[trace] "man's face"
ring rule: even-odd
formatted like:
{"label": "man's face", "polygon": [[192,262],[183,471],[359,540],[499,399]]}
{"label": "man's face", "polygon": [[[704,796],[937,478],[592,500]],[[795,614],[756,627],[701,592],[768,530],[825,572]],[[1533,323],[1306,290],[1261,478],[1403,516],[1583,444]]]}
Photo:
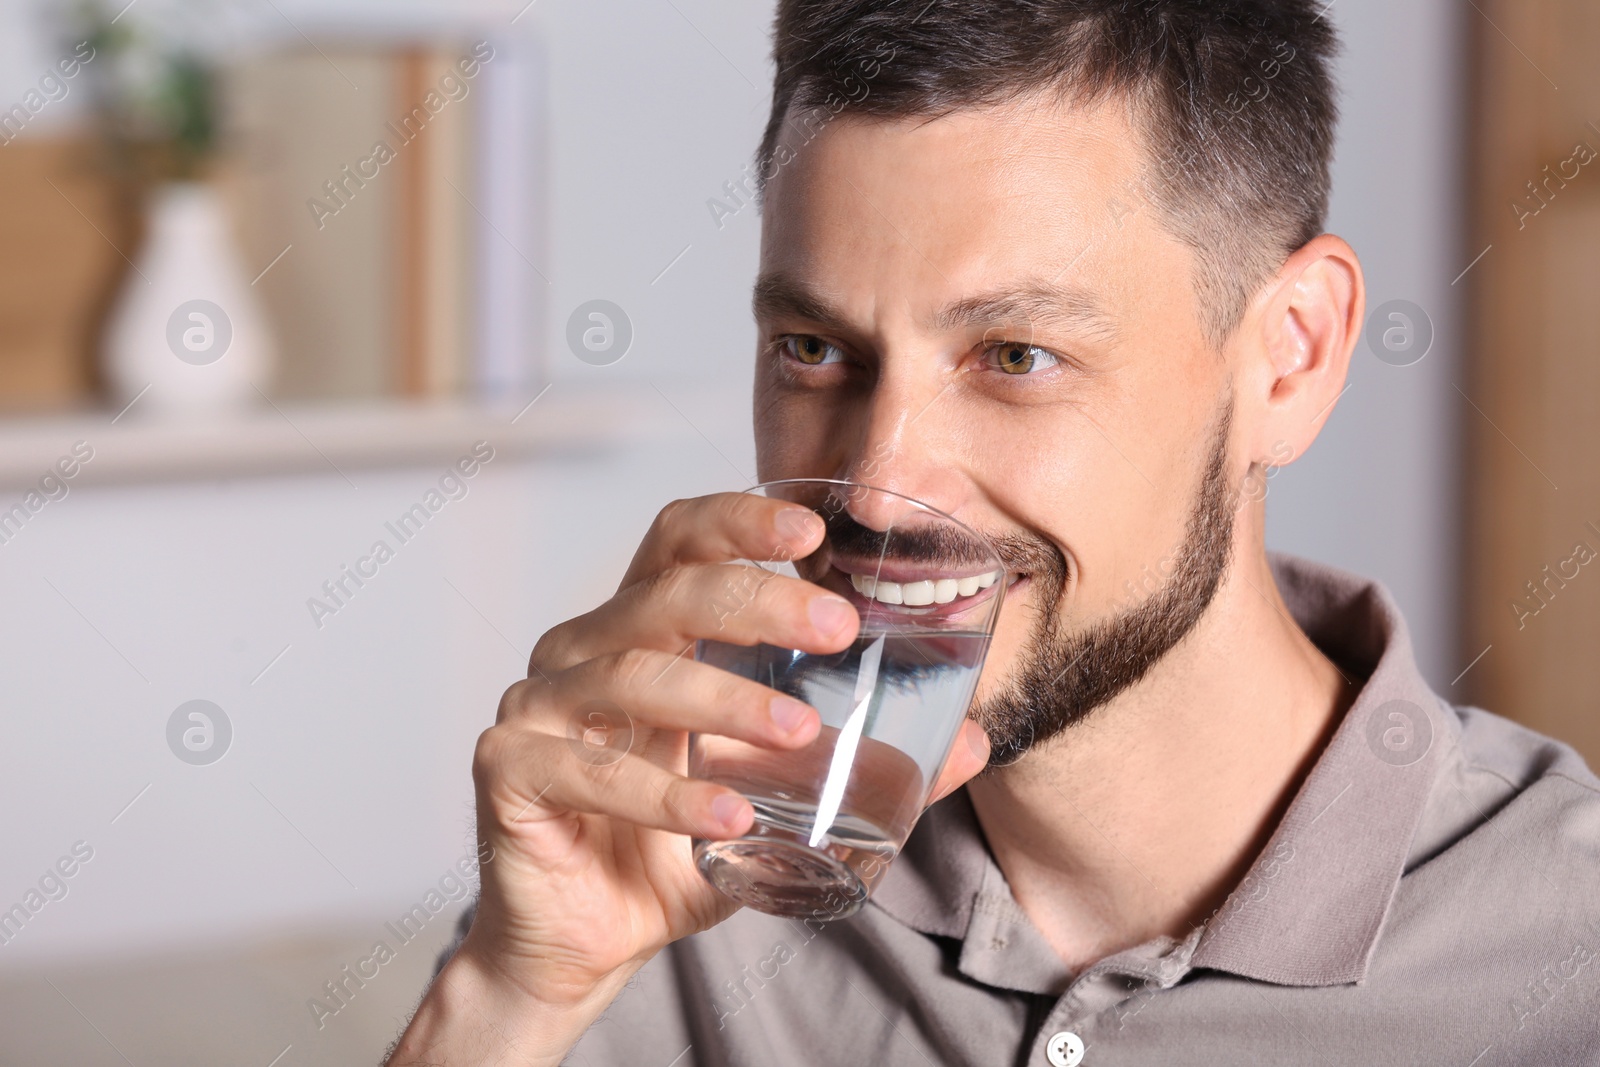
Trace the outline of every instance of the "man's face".
{"label": "man's face", "polygon": [[1226,450],[1232,405],[1228,357],[1207,346],[1194,289],[1192,252],[1167,233],[1141,193],[1139,137],[1121,109],[1030,102],[924,120],[875,121],[842,115],[802,147],[769,183],[763,221],[755,421],[760,479],[819,477],[855,480],[909,495],[951,514],[996,542],[1014,574],[974,707],[1002,760],[1074,721],[1117,689],[1093,682],[1122,672],[1124,687],[1186,631],[1210,598],[1230,549],[1225,487],[1237,480]]}

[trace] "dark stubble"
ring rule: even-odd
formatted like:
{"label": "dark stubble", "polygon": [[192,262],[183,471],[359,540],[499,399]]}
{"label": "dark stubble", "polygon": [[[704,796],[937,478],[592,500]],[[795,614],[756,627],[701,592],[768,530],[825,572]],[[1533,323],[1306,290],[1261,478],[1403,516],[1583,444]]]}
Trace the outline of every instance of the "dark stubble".
{"label": "dark stubble", "polygon": [[1026,752],[1085,720],[1090,713],[1136,683],[1195,627],[1210,604],[1230,563],[1233,513],[1226,472],[1232,397],[1221,409],[1211,443],[1211,451],[1188,521],[1184,541],[1172,560],[1170,577],[1141,603],[1074,633],[1063,633],[1058,611],[1068,578],[1064,557],[1054,545],[1031,537],[1008,537],[998,543],[1002,556],[1029,573],[1041,606],[1040,618],[1021,655],[1021,663],[1003,691],[974,705],[971,715],[985,730],[991,743],[990,768],[1013,764]]}

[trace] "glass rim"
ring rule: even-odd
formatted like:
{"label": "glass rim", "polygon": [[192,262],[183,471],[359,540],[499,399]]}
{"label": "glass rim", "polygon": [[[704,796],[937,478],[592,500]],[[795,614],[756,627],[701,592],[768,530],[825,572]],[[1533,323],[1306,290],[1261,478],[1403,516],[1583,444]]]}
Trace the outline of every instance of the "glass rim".
{"label": "glass rim", "polygon": [[971,536],[991,555],[1002,571],[1006,571],[1006,563],[991,539],[962,521],[935,507],[903,493],[864,483],[842,479],[807,477],[797,477],[760,482],[742,491],[746,494],[753,494],[760,490],[786,485],[826,485],[865,489],[900,499],[953,525]]}

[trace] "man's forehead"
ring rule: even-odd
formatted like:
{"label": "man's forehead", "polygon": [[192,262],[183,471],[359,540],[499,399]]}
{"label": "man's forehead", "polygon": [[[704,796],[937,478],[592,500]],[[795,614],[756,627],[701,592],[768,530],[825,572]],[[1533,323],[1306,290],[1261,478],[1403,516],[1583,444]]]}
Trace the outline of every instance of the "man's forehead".
{"label": "man's forehead", "polygon": [[[1001,103],[953,109],[940,114],[885,117],[846,111],[817,123],[786,122],[767,186],[768,201],[806,198],[844,176],[853,184],[890,182],[936,195],[942,188],[967,193],[985,188],[1000,197],[1018,186],[1093,199],[1090,211],[1103,207],[1116,190],[1135,190],[1145,166],[1144,135],[1120,95],[1086,102],[1035,91]],[[923,179],[938,179],[936,186],[919,184]]]}
{"label": "man's forehead", "polygon": [[868,284],[879,296],[914,275],[920,280],[900,286],[915,318],[935,329],[982,323],[1065,325],[1107,337],[1131,294],[1108,268],[1117,260],[1152,259],[1169,240],[1145,208],[1139,183],[1142,155],[1125,108],[1107,100],[1090,106],[1038,96],[1003,104],[928,116],[882,119],[845,112],[780,158],[763,210],[762,279],[754,296],[757,316],[780,311],[825,324]]}

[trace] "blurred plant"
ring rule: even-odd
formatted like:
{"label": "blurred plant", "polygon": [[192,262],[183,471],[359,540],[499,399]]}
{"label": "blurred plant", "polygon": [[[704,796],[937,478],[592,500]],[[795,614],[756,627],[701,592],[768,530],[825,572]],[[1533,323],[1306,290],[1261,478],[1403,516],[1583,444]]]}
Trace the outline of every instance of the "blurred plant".
{"label": "blurred plant", "polygon": [[[77,0],[68,19],[72,40],[88,40],[98,59],[88,70],[97,124],[102,134],[106,165],[121,177],[141,184],[204,178],[218,143],[219,81],[215,65],[196,41],[180,29],[201,20],[169,17],[152,25],[122,18],[131,4],[115,12],[101,0]],[[170,15],[181,16],[191,3],[171,5]]]}

